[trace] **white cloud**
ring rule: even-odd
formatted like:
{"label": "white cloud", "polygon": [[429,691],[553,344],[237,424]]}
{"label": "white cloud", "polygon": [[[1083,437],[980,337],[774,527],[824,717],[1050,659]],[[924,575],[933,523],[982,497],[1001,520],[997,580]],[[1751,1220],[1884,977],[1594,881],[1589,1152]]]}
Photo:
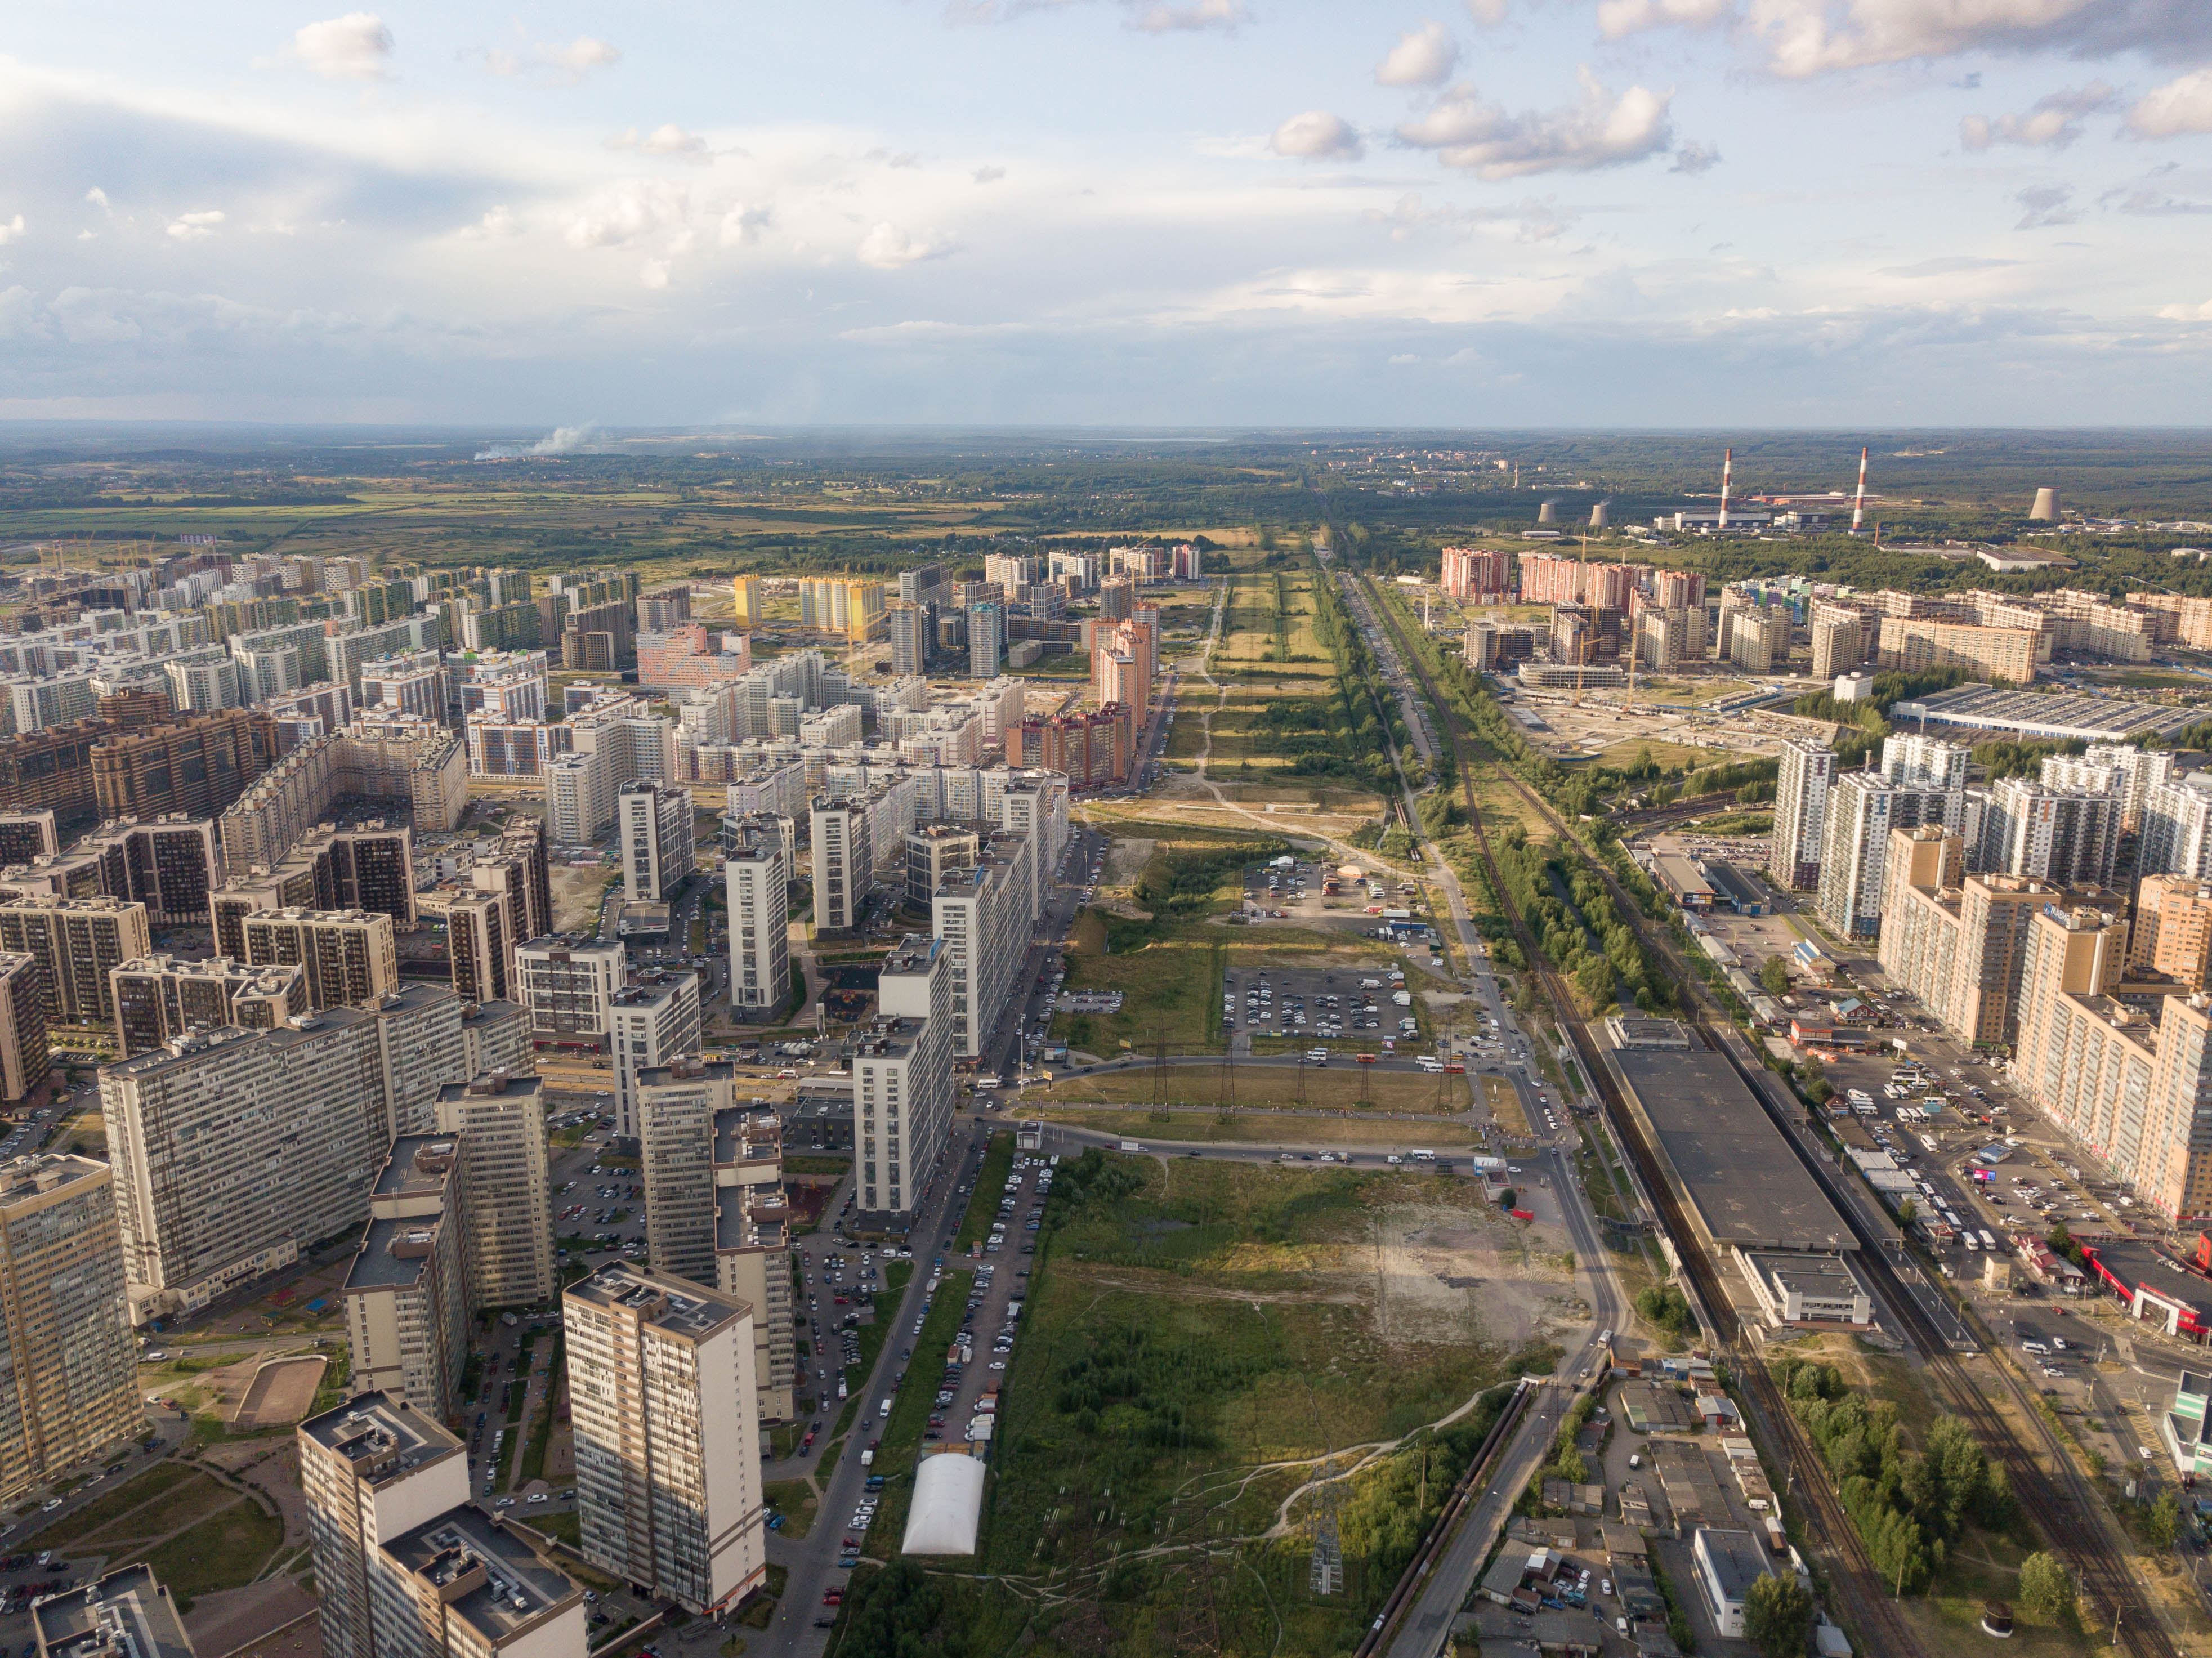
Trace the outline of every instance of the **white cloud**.
{"label": "white cloud", "polygon": [[1494,181],[1549,171],[1587,171],[1632,162],[1667,149],[1673,140],[1668,110],[1672,97],[1637,85],[1616,95],[1584,67],[1578,72],[1583,94],[1579,103],[1561,109],[1512,113],[1483,100],[1474,87],[1463,84],[1445,94],[1429,112],[1399,127],[1398,137],[1405,144],[1437,150],[1442,163]]}
{"label": "white cloud", "polygon": [[1397,87],[1421,87],[1439,85],[1448,79],[1458,58],[1458,46],[1441,23],[1430,20],[1417,29],[1406,32],[1373,72],[1378,84]]}
{"label": "white cloud", "polygon": [[1231,30],[1247,19],[1247,13],[1238,0],[1191,0],[1190,4],[1154,3],[1142,6],[1130,19],[1130,27],[1154,33],[1215,29]]}
{"label": "white cloud", "polygon": [[2032,186],[2017,192],[2015,198],[2025,212],[2014,228],[2020,230],[2069,225],[2078,222],[2081,215],[2070,207],[2071,189],[2063,185]]}
{"label": "white cloud", "polygon": [[386,73],[394,45],[391,33],[376,14],[356,11],[335,18],[312,22],[300,28],[281,56],[327,79],[379,79]]}
{"label": "white cloud", "polygon": [[1466,0],[1467,9],[1474,22],[1486,27],[1494,27],[1503,22],[1507,15],[1507,0]]}
{"label": "white cloud", "polygon": [[[2212,299],[2197,306],[2171,305],[2160,308],[2156,314],[2163,319],[2176,321],[2212,321]],[[9,294],[0,294],[0,337],[6,337],[4,328],[7,301],[12,294],[20,293],[21,289],[11,289]]]}
{"label": "white cloud", "polygon": [[975,170],[971,175],[973,181],[979,185],[994,183],[1003,179],[1006,174],[1003,167],[994,165],[987,165]]}
{"label": "white cloud", "polygon": [[23,236],[26,226],[25,217],[18,212],[10,219],[0,221],[0,247]]}
{"label": "white cloud", "polygon": [[477,223],[464,228],[459,234],[465,238],[483,240],[503,239],[519,234],[521,228],[520,222],[510,208],[503,203],[487,210]]}
{"label": "white cloud", "polygon": [[1733,13],[1735,0],[1601,0],[1596,12],[1600,33],[1607,39],[1617,39],[1630,33],[1662,27],[1705,27],[1715,23]]}
{"label": "white cloud", "polygon": [[620,51],[608,43],[592,37],[580,35],[568,43],[541,42],[531,45],[518,52],[495,47],[483,52],[483,65],[488,73],[506,78],[534,68],[545,73],[541,86],[573,86],[592,70],[610,66],[620,60]]}
{"label": "white cloud", "polygon": [[884,222],[875,224],[860,242],[855,254],[860,262],[879,270],[891,270],[945,256],[955,250],[951,240],[929,232],[917,236],[890,222]]}
{"label": "white cloud", "polygon": [[665,123],[642,137],[634,127],[605,141],[610,149],[635,149],[646,154],[672,155],[703,161],[708,160],[706,141],[673,123]]}
{"label": "white cloud", "polygon": [[167,234],[172,238],[185,241],[203,240],[211,235],[215,227],[224,222],[226,216],[222,210],[199,210],[183,214],[167,226]]}
{"label": "white cloud", "polygon": [[564,240],[573,248],[627,247],[664,231],[680,231],[686,228],[690,204],[685,191],[659,179],[626,179],[598,193],[570,219],[563,232]]}
{"label": "white cloud", "polygon": [[1554,240],[1577,218],[1577,214],[1550,199],[1525,198],[1517,203],[1468,209],[1443,205],[1428,208],[1418,192],[1407,192],[1389,210],[1370,210],[1359,216],[1363,223],[1386,228],[1392,241],[1407,241],[1434,227],[1468,235],[1492,228],[1511,229],[1519,242],[1534,243]]}
{"label": "white cloud", "polygon": [[1721,157],[1717,147],[1697,141],[1687,141],[1677,148],[1674,162],[1668,170],[1673,173],[1688,175],[1701,174],[1719,163]]}
{"label": "white cloud", "polygon": [[112,216],[112,208],[109,198],[104,190],[96,185],[88,190],[84,197],[85,202],[96,206]]}
{"label": "white cloud", "polygon": [[2137,137],[2154,138],[2212,132],[2212,69],[2198,69],[2154,89],[2137,102],[2129,112],[2125,125]]}
{"label": "white cloud", "polygon": [[1359,135],[1350,125],[1331,112],[1313,109],[1288,118],[1275,130],[1267,146],[1277,155],[1310,160],[1358,159],[1363,149]]}
{"label": "white cloud", "polygon": [[1970,115],[1961,122],[1961,142],[1968,150],[1983,151],[1996,144],[2063,148],[2081,137],[2084,118],[2112,106],[2116,98],[2113,89],[2100,81],[2078,89],[2063,89],[2040,98],[2025,113],[1991,118]]}
{"label": "white cloud", "polygon": [[649,289],[665,289],[670,285],[671,261],[664,258],[647,260],[641,267],[639,278],[641,284]]}
{"label": "white cloud", "polygon": [[718,240],[720,246],[726,247],[742,246],[756,240],[773,220],[769,209],[738,203],[726,210],[720,221]]}
{"label": "white cloud", "polygon": [[1907,265],[1882,268],[1877,274],[1902,279],[1917,280],[1960,275],[1983,270],[2014,267],[2021,262],[2011,259],[1972,256],[1940,256]]}

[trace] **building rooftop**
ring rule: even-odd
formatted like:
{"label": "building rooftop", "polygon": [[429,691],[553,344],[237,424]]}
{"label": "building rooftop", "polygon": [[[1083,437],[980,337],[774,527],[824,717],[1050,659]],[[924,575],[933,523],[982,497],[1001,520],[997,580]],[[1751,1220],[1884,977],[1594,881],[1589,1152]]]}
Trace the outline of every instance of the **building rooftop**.
{"label": "building rooftop", "polygon": [[360,1477],[374,1483],[406,1473],[462,1450],[462,1442],[432,1417],[404,1400],[379,1390],[360,1394],[344,1405],[301,1422],[299,1431],[325,1448],[347,1457]]}
{"label": "building rooftop", "polygon": [[1724,1600],[1741,1601],[1752,1584],[1767,1573],[1766,1555],[1749,1532],[1707,1527],[1700,1528],[1696,1537]]}
{"label": "building rooftop", "polygon": [[611,996],[611,1005],[617,1008],[635,1008],[652,1007],[678,998],[687,983],[696,985],[700,976],[695,969],[644,969],[632,974],[628,983]]}
{"label": "building rooftop", "polygon": [[505,1097],[523,1101],[539,1095],[544,1086],[544,1079],[534,1072],[510,1072],[501,1069],[486,1072],[465,1084],[447,1084],[441,1086],[437,1098],[441,1103],[472,1098]]}
{"label": "building rooftop", "polygon": [[389,1196],[433,1193],[443,1189],[455,1160],[458,1137],[449,1134],[413,1134],[397,1137],[373,1187],[373,1196]]}
{"label": "building rooftop", "polygon": [[2188,726],[2195,717],[2190,709],[2118,698],[2001,690],[1984,683],[1963,685],[1897,703],[1890,717],[1899,730],[1910,720],[1921,720],[1978,728],[2014,730],[2024,735],[2119,740],[2145,731],[2172,736]]}
{"label": "building rooftop", "polygon": [[146,1564],[137,1564],[112,1571],[93,1582],[34,1602],[31,1612],[39,1649],[49,1658],[194,1658],[194,1648],[171,1597]]}
{"label": "building rooftop", "polygon": [[404,1218],[375,1217],[368,1223],[361,1245],[349,1266],[342,1290],[346,1293],[404,1287],[418,1283],[435,1248],[436,1232],[446,1218],[441,1212]]}
{"label": "building rooftop", "polygon": [[507,1525],[479,1508],[464,1504],[383,1545],[383,1552],[405,1571],[434,1587],[448,1616],[459,1618],[495,1649],[550,1615],[580,1604],[581,1588],[564,1573],[547,1564]]}
{"label": "building rooftop", "polygon": [[1720,1055],[1709,1051],[1632,1048],[1619,1050],[1615,1061],[1656,1134],[1660,1150],[1711,1236],[1720,1244],[1765,1248],[1829,1250],[1856,1248],[1856,1241],[1733,1067]]}
{"label": "building rooftop", "polygon": [[629,1307],[637,1311],[643,1323],[662,1332],[696,1341],[706,1339],[737,1319],[750,1315],[747,1302],[674,1276],[623,1262],[611,1262],[568,1288],[564,1297],[598,1308]]}
{"label": "building rooftop", "polygon": [[1741,1251],[1741,1259],[1784,1293],[1794,1291],[1811,1297],[1855,1296],[1867,1293],[1848,1260],[1840,1254],[1795,1251]]}
{"label": "building rooftop", "polygon": [[878,1017],[859,1029],[852,1040],[852,1054],[854,1064],[866,1058],[902,1057],[911,1053],[921,1039],[926,1022],[921,1019]]}
{"label": "building rooftop", "polygon": [[[781,1159],[781,1119],[775,1112],[747,1106],[734,1106],[715,1113],[711,1163],[719,1167]],[[727,1073],[732,1067],[722,1065],[714,1068]]]}
{"label": "building rooftop", "polygon": [[110,1166],[92,1158],[65,1153],[33,1153],[0,1161],[0,1206],[35,1199],[78,1181],[106,1173]]}
{"label": "building rooftop", "polygon": [[1717,894],[1738,905],[1763,903],[1767,901],[1756,884],[1748,877],[1725,860],[1708,859],[1704,865],[1706,879]]}
{"label": "building rooftop", "polygon": [[880,974],[907,975],[927,974],[933,960],[944,947],[944,940],[929,935],[909,933],[903,936],[882,961]]}

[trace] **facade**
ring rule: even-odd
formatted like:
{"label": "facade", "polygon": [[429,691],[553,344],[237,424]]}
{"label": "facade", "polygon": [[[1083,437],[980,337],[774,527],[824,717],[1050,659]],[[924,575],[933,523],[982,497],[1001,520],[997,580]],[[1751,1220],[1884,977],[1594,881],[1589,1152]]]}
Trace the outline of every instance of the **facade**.
{"label": "facade", "polygon": [[151,953],[151,933],[144,904],[103,896],[80,898],[20,898],[0,903],[0,952],[28,955],[36,960],[48,1027],[67,1021],[113,1022],[114,1006],[110,975],[114,968]]}
{"label": "facade", "polygon": [[945,823],[920,825],[906,835],[906,902],[915,908],[928,908],[947,875],[957,869],[972,867],[976,860],[984,832],[971,827]]}
{"label": "facade", "polygon": [[421,987],[398,993],[374,1009],[332,1008],[270,1031],[222,1030],[173,1037],[162,1048],[103,1067],[100,1081],[108,1149],[115,1171],[125,1270],[134,1321],[194,1312],[231,1287],[289,1264],[312,1244],[354,1230],[365,1218],[367,1193],[393,1138],[430,1128],[437,1087],[459,1079],[460,1005],[448,990]]}
{"label": "facade", "polygon": [[906,1216],[917,1208],[950,1134],[954,1103],[952,1069],[957,1039],[951,953],[945,940],[909,934],[884,959],[879,985],[880,1018],[860,1034],[853,1060],[857,1193],[862,1212]]}
{"label": "facade", "polygon": [[173,1036],[233,1026],[250,1029],[273,1029],[311,1011],[305,969],[296,964],[252,968],[222,957],[203,961],[179,961],[168,954],[155,954],[120,964],[111,971],[112,993],[117,1012],[119,1058],[158,1050]]}
{"label": "facade", "polygon": [[969,676],[975,679],[988,680],[997,677],[1005,661],[1006,642],[1006,611],[1003,604],[986,604],[969,608]]}
{"label": "facade", "polygon": [[0,953],[0,1096],[10,1103],[23,1099],[49,1074],[51,1061],[42,971],[35,957],[24,953]]}
{"label": "facade", "polygon": [[172,813],[210,819],[234,805],[277,759],[274,721],[258,709],[231,708],[211,713],[183,715],[171,722],[144,728],[104,742],[93,756],[94,781],[100,812],[104,818],[152,818]]}
{"label": "facade", "polygon": [[730,963],[729,995],[733,1008],[769,1010],[782,1006],[789,988],[789,870],[781,818],[746,817],[725,821],[726,834],[732,835],[724,871]]}
{"label": "facade", "polygon": [[538,1047],[568,1047],[604,1051],[607,1048],[612,1000],[627,977],[627,951],[620,941],[603,941],[587,932],[543,936],[518,948],[515,961],[520,1001],[528,1018],[533,1041]]}
{"label": "facade", "polygon": [[495,1071],[440,1089],[436,1108],[439,1132],[459,1139],[459,1184],[468,1239],[467,1284],[471,1308],[532,1307],[548,1303],[557,1288],[544,1095],[539,1078]]}
{"label": "facade", "polygon": [[1856,938],[1876,938],[1881,928],[1891,831],[1932,824],[1955,836],[1964,826],[1966,799],[1964,788],[1940,789],[1896,784],[1878,773],[1857,772],[1844,774],[1829,797],[1817,901],[1823,920],[1838,932]]}
{"label": "facade", "polygon": [[609,1010],[609,1037],[615,1075],[616,1134],[628,1139],[638,1135],[636,1078],[641,1071],[698,1057],[702,1051],[701,980],[694,969],[635,971],[611,999]]}
{"label": "facade", "polygon": [[2212,885],[2188,877],[2161,875],[2145,877],[2139,885],[2128,963],[2130,978],[2162,975],[2195,991],[2212,987]]}
{"label": "facade", "polygon": [[471,1078],[495,1070],[516,1074],[532,1067],[533,1053],[527,1016],[520,1006],[510,1001],[487,1001],[471,1005],[464,1002],[461,1012],[462,1074]]}
{"label": "facade", "polygon": [[752,1309],[738,1299],[686,1279],[617,1263],[570,1286],[562,1297],[583,1554],[597,1567],[702,1615],[730,1607],[766,1581]]}
{"label": "facade", "polygon": [[1961,876],[1962,841],[1933,824],[1891,835],[1878,957],[1891,981],[1910,990],[1944,1026],[1968,1045],[1998,1045],[2013,1042],[2029,922],[2044,908],[2067,899],[2058,885],[2006,873]]}
{"label": "facade", "polygon": [[1652,672],[1668,673],[1705,657],[1708,643],[1707,616],[1703,608],[1663,608],[1653,605],[1644,608],[1635,617],[1635,655],[1638,665]]}
{"label": "facade", "polygon": [[451,900],[446,908],[452,987],[465,1001],[502,1000],[515,993],[513,967],[517,927],[507,896],[504,892],[471,891]]}
{"label": "facade", "polygon": [[866,800],[840,796],[816,798],[811,805],[811,837],[815,920],[817,931],[846,932],[857,928],[872,883],[874,854],[871,834],[871,817]]}
{"label": "facade", "polygon": [[1501,603],[1508,586],[1510,557],[1504,551],[1449,546],[1442,550],[1441,584],[1444,592],[1458,599]]}
{"label": "facade", "polygon": [[566,846],[590,846],[611,820],[613,812],[613,786],[610,757],[595,750],[588,753],[573,752],[556,756],[544,765],[547,803],[546,819],[555,842]]}
{"label": "facade", "polygon": [[792,1322],[789,1214],[783,1187],[781,1121],[773,1112],[755,1110],[742,1095],[731,1066],[685,1061],[640,1073],[640,1141],[650,1260],[656,1272],[714,1285],[754,1308],[755,1370],[760,1418],[785,1421],[794,1416],[795,1344]]}
{"label": "facade", "polygon": [[2146,790],[2136,871],[2142,875],[2172,874],[2194,878],[2212,878],[2212,774],[2197,772],[2152,783]]}
{"label": "facade", "polygon": [[2118,981],[2127,941],[2128,924],[2109,911],[2050,908],[2032,921],[2021,999],[2020,1039],[2013,1074],[2044,1112],[2134,1187],[2136,1199],[2168,1217],[2203,1214],[2212,1205],[2212,1005],[2202,993],[2160,996],[2151,1016],[2107,994]]}
{"label": "facade", "polygon": [[1951,666],[1965,670],[1978,680],[2027,685],[2037,677],[2041,636],[2037,631],[2005,628],[1986,628],[1934,619],[1885,616],[1881,621],[1876,659],[1881,670],[1914,673]]}
{"label": "facade", "polygon": [[453,1408],[466,1352],[469,1312],[468,1248],[457,1165],[459,1147],[453,1136],[401,1136],[395,1139],[370,1191],[368,1224],[342,1290],[351,1357],[349,1387],[403,1399],[429,1417],[441,1419]]}
{"label": "facade", "polygon": [[2052,882],[2061,886],[2106,886],[2112,884],[2120,843],[2121,797],[2107,788],[2075,788],[2011,776],[1992,786],[1982,815],[1976,864],[1984,870]]}
{"label": "facade", "polygon": [[1693,1534],[1692,1552],[1697,1585],[1715,1629],[1723,1638],[1741,1639],[1745,1636],[1745,1606],[1751,1587],[1768,1572],[1765,1552],[1749,1532],[1700,1526]]}
{"label": "facade", "polygon": [[245,965],[251,967],[298,965],[304,969],[310,1005],[315,1009],[362,1005],[379,999],[398,987],[398,956],[391,916],[363,910],[320,910],[291,908],[246,914],[240,922]]}
{"label": "facade", "polygon": [[1829,800],[1838,773],[1836,755],[1825,746],[1804,738],[1785,738],[1780,755],[1768,873],[1776,884],[1787,890],[1807,890],[1818,887]]}
{"label": "facade", "polygon": [[625,898],[631,902],[662,901],[676,891],[696,867],[693,835],[694,806],[690,791],[680,785],[633,782],[624,786],[617,798],[617,827],[623,862]]}
{"label": "facade", "polygon": [[12,1504],[24,1493],[144,1430],[133,1345],[126,1320],[123,1259],[110,1167],[82,1157],[42,1153],[0,1162],[0,1326],[9,1361],[0,1375],[0,1501]]}

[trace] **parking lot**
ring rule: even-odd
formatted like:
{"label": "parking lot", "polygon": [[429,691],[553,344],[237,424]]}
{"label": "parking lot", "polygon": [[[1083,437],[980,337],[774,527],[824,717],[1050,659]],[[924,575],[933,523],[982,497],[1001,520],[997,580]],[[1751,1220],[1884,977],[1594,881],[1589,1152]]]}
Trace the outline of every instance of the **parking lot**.
{"label": "parking lot", "polygon": [[1231,1033],[1309,1038],[1319,1048],[1340,1042],[1347,1049],[1390,1049],[1417,1036],[1418,1025],[1401,972],[1386,962],[1373,965],[1330,969],[1244,969],[1228,971],[1224,982],[1224,1029]]}

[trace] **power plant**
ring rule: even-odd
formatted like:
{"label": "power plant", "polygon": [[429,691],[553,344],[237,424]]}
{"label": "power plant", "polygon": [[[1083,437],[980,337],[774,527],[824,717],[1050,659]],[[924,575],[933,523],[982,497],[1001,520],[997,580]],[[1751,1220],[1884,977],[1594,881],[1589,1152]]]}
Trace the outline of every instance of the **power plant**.
{"label": "power plant", "polygon": [[1733,451],[1730,446],[1724,452],[1723,473],[1717,528],[1724,532],[1728,527],[1732,481],[1732,465]]}
{"label": "power plant", "polygon": [[1868,463],[1868,447],[1863,446],[1850,531],[1855,535],[1863,532]]}
{"label": "power plant", "polygon": [[2056,489],[2050,487],[2038,488],[2029,515],[2032,521],[2055,522],[2059,519],[2059,506]]}
{"label": "power plant", "polygon": [[1593,505],[1590,510],[1589,523],[1590,528],[1601,530],[1609,527],[1609,502],[1601,501]]}
{"label": "power plant", "polygon": [[1558,502],[1554,500],[1547,500],[1540,505],[1537,523],[1540,525],[1554,525],[1558,522],[1556,508]]}

